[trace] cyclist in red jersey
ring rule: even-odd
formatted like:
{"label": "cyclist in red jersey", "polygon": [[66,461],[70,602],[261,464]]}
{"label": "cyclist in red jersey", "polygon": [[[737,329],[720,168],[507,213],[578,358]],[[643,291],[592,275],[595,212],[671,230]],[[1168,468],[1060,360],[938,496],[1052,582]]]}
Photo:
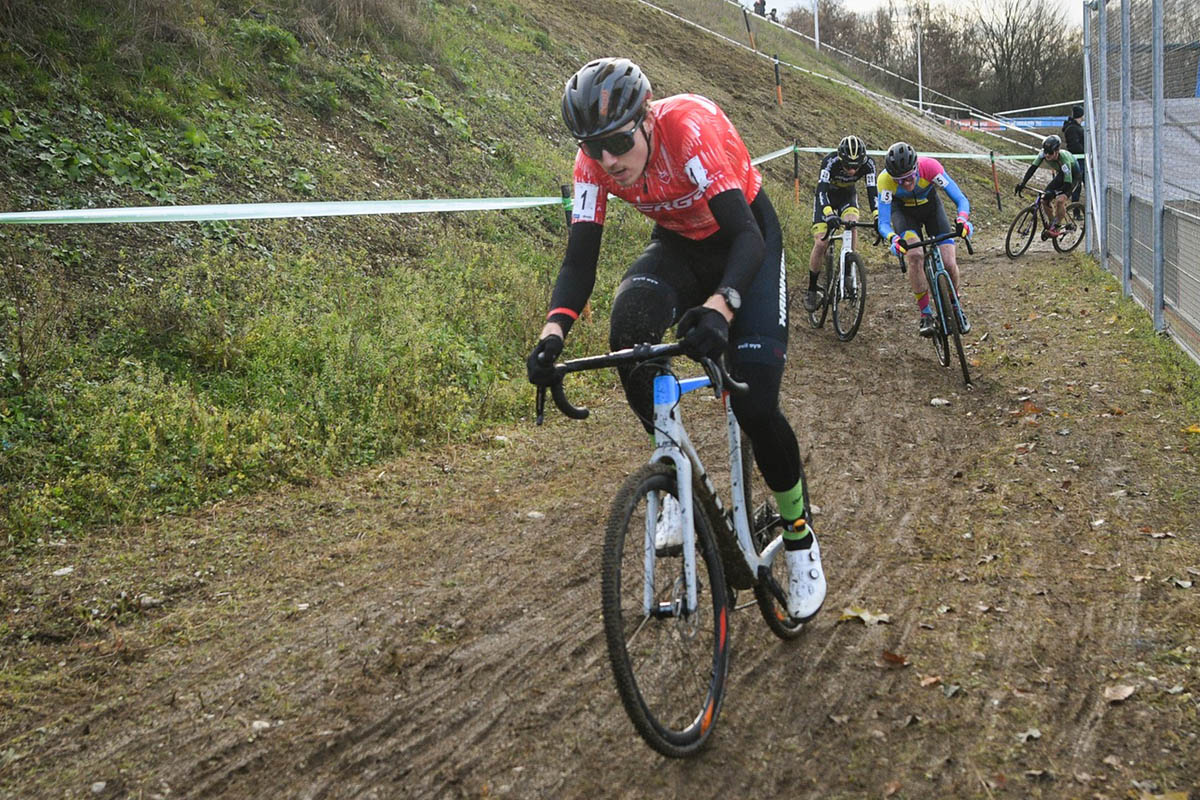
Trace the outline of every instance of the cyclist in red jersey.
{"label": "cyclist in red jersey", "polygon": [[[672,324],[687,354],[695,358],[730,354],[733,374],[750,386],[748,394],[732,397],[733,412],[752,443],[757,464],[788,525],[784,541],[789,574],[789,614],[802,621],[815,615],[825,599],[826,583],[819,548],[811,529],[797,439],[777,403],[788,336],[786,283],[781,226],[740,135],[715,102],[691,93],[653,101],[650,83],[638,66],[626,59],[606,58],[585,64],[566,84],[562,102],[563,119],[579,145],[574,172],[574,205],[566,252],[554,289],[546,323],[526,363],[530,382],[544,386],[554,379],[552,363],[562,351],[564,339],[593,291],[608,197],[611,192],[656,222],[647,247],[628,269],[615,294],[610,325],[610,347],[617,349],[660,340]],[[652,413],[652,373],[622,369],[620,375],[629,404],[648,430]]]}

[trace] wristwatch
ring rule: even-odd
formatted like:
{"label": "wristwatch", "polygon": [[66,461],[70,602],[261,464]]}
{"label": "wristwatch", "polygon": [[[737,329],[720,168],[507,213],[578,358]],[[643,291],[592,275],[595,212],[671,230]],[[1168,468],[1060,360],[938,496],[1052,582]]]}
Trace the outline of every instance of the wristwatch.
{"label": "wristwatch", "polygon": [[723,297],[731,311],[736,312],[740,309],[741,303],[740,293],[736,289],[726,286],[717,289],[715,293]]}

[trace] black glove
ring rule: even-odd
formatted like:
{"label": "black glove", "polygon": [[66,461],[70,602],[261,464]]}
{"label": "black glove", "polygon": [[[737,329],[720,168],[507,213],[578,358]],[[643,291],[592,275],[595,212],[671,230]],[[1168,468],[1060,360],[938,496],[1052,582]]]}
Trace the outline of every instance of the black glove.
{"label": "black glove", "polygon": [[684,313],[677,327],[677,337],[682,345],[684,353],[690,357],[697,360],[703,357],[718,358],[728,346],[729,336],[728,322],[720,312],[706,306],[696,306]]}
{"label": "black glove", "polygon": [[554,363],[558,356],[563,351],[564,342],[562,338],[552,334],[540,340],[527,358],[527,372],[529,383],[540,386],[548,386],[554,383],[556,378]]}
{"label": "black glove", "polygon": [[1022,192],[1025,187],[1023,183],[1020,183],[1015,186],[1014,195],[1019,196]]}
{"label": "black glove", "polygon": [[824,217],[824,222],[831,231],[835,226],[840,225],[840,218],[838,214],[834,213],[835,214],[829,214]]}

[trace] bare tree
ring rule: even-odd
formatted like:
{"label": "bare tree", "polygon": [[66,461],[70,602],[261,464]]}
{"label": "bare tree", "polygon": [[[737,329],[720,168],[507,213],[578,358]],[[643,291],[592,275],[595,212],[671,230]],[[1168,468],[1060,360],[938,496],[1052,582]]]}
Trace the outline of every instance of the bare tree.
{"label": "bare tree", "polygon": [[[1069,62],[1072,58],[1079,64],[1080,49],[1077,32],[1066,25],[1062,11],[1048,0],[995,0],[977,15],[981,46],[991,71],[992,103],[1001,108],[1012,108],[1028,103],[1035,96],[1044,102],[1048,96],[1064,93],[1054,89],[1065,88],[1069,72]],[[1067,94],[1077,96],[1082,82],[1078,79]]]}

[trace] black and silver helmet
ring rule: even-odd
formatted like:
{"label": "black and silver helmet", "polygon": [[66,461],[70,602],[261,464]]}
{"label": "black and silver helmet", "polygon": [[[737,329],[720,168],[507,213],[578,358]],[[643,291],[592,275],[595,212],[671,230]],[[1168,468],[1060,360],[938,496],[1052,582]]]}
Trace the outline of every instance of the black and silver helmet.
{"label": "black and silver helmet", "polygon": [[918,157],[914,148],[906,142],[900,141],[891,145],[885,156],[885,170],[893,177],[898,177],[910,173],[916,168]]}
{"label": "black and silver helmet", "polygon": [[636,64],[625,58],[603,58],[591,62],[584,66],[567,81],[562,98],[562,116],[567,127],[576,140],[594,139],[609,134],[642,115],[645,100],[651,92],[650,82]]}
{"label": "black and silver helmet", "polygon": [[1050,135],[1043,140],[1042,147],[1043,153],[1046,155],[1053,155],[1061,149],[1061,138],[1057,135]]}
{"label": "black and silver helmet", "polygon": [[840,141],[837,152],[841,163],[847,167],[857,169],[862,167],[867,157],[865,142],[858,135],[847,135]]}

